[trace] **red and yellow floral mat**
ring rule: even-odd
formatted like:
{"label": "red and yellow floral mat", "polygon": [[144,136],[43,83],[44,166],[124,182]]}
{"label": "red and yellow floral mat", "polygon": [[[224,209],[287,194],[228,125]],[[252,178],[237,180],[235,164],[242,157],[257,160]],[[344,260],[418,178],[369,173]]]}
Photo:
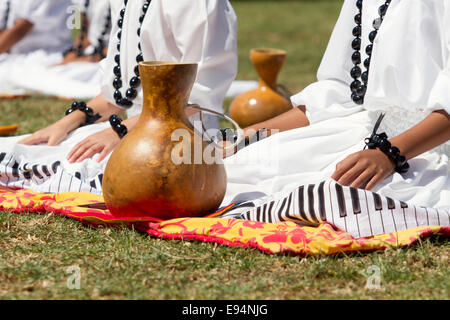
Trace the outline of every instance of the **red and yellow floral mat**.
{"label": "red and yellow floral mat", "polygon": [[[75,219],[92,226],[110,226],[119,224],[132,225],[135,229],[146,233],[152,236],[168,239],[191,239],[208,242],[213,242],[229,246],[252,247],[271,254],[289,253],[303,256],[320,254],[325,255],[363,251],[383,250],[389,247],[405,247],[433,234],[439,234],[446,237],[450,236],[450,228],[436,226],[418,227],[393,233],[371,237],[355,239],[348,233],[335,229],[332,225],[325,223],[317,227],[301,227],[292,222],[286,222],[273,224],[234,219],[225,219],[214,217],[222,212],[200,218],[184,218],[162,221],[150,217],[118,219],[111,215],[108,210],[91,208],[104,202],[102,197],[87,193],[62,193],[58,194],[38,193],[22,189],[16,190],[0,188],[0,210],[15,213],[42,213],[51,212]],[[88,203],[91,207],[85,207]]]}

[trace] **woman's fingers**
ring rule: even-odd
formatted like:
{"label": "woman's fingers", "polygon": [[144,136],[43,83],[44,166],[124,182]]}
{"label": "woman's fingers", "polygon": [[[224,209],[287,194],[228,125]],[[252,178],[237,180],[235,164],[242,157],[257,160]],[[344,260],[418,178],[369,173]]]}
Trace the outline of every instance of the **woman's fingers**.
{"label": "woman's fingers", "polygon": [[20,144],[29,145],[34,145],[44,143],[48,141],[48,137],[40,135],[36,135],[34,134],[21,140],[16,143]]}
{"label": "woman's fingers", "polygon": [[104,160],[112,150],[114,148],[110,147],[106,147],[106,145],[101,151],[99,156],[97,160],[97,162],[100,162]]}
{"label": "woman's fingers", "polygon": [[79,143],[73,147],[71,151],[68,154],[66,158],[70,163],[74,155],[78,152],[79,152],[80,148],[82,148],[84,141],[80,142],[82,143]]}
{"label": "woman's fingers", "polygon": [[376,173],[372,170],[368,169],[359,174],[359,176],[355,179],[353,181],[350,185],[350,187],[356,188],[360,188],[365,185],[368,181],[372,179]]}
{"label": "woman's fingers", "polygon": [[81,162],[88,158],[90,158],[101,151],[104,147],[100,145],[94,145],[90,147],[87,150],[75,160],[75,162]]}
{"label": "woman's fingers", "polygon": [[68,155],[67,158],[70,163],[76,162],[80,157],[80,156],[84,154],[88,148],[90,148],[93,144],[92,142],[88,140],[85,140],[76,145]]}
{"label": "woman's fingers", "polygon": [[344,185],[348,185],[356,179],[365,169],[361,164],[357,163],[352,167],[351,167],[343,174],[341,176],[338,180],[336,180],[339,184]]}
{"label": "woman's fingers", "polygon": [[95,154],[100,153],[99,157],[96,161],[101,162],[109,154],[120,141],[120,139],[116,133],[110,128],[92,135],[81,142],[74,147],[68,155],[67,158],[70,163],[81,162],[88,158],[92,158]]}
{"label": "woman's fingers", "polygon": [[340,180],[343,175],[347,173],[347,171],[351,169],[357,162],[357,158],[354,153],[340,162],[336,165],[336,169],[331,178],[335,180],[336,181]]}
{"label": "woman's fingers", "polygon": [[379,183],[385,179],[388,175],[387,175],[381,171],[379,172],[373,176],[367,184],[365,188],[367,190],[371,190]]}
{"label": "woman's fingers", "polygon": [[387,156],[382,152],[378,150],[363,150],[347,157],[336,166],[336,170],[332,177],[334,180],[343,185],[349,185],[355,188],[361,188],[365,185],[365,189],[370,190],[392,173],[394,168],[393,164]]}

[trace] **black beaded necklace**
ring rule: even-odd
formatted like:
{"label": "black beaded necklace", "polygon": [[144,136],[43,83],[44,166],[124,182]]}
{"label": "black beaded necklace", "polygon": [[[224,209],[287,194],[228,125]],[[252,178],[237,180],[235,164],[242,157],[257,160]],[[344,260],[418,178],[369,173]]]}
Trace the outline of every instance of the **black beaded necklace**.
{"label": "black beaded necklace", "polygon": [[[113,72],[116,77],[114,79],[112,84],[115,90],[113,95],[117,105],[126,108],[130,108],[133,104],[133,100],[137,97],[138,93],[136,89],[140,86],[141,82],[139,72],[139,66],[138,64],[144,60],[140,42],[139,40],[138,47],[139,52],[136,58],[137,64],[134,69],[135,76],[131,78],[129,83],[130,87],[125,91],[125,97],[123,97],[119,89],[123,86],[122,80],[122,76],[120,64],[120,59],[121,39],[122,33],[123,21],[125,14],[128,0],[124,0],[125,7],[120,11],[120,17],[118,21],[119,31],[117,35],[119,41],[117,47],[118,54],[116,54],[114,58],[117,65],[113,68]],[[151,0],[146,0],[142,8],[142,14],[139,19],[139,26],[137,30],[138,37],[141,33],[141,28],[142,24],[151,2]]]}
{"label": "black beaded necklace", "polygon": [[362,14],[363,0],[357,0],[356,5],[359,11],[354,18],[356,25],[352,32],[356,38],[352,41],[352,47],[355,51],[353,53],[351,58],[354,65],[350,72],[351,77],[355,80],[350,84],[351,94],[351,98],[355,103],[360,105],[364,103],[364,98],[366,93],[372,52],[373,48],[373,43],[391,2],[391,0],[385,0],[385,3],[379,7],[378,11],[379,15],[373,22],[374,31],[370,32],[369,37],[370,44],[366,48],[366,54],[368,55],[363,64],[366,69],[363,73],[359,65],[361,62],[361,55],[360,51],[361,47],[362,21]]}
{"label": "black beaded necklace", "polygon": [[111,27],[111,9],[112,8],[108,7],[108,12],[106,18],[105,25],[104,23],[104,28],[101,33],[100,37],[98,39],[98,43],[94,50],[94,55],[99,55],[101,59],[105,59],[104,50],[105,46],[104,41],[104,37],[108,34]]}
{"label": "black beaded necklace", "polygon": [[10,0],[8,0],[6,4],[6,7],[4,19],[4,25],[3,29],[7,29],[8,28],[8,24],[10,9]]}

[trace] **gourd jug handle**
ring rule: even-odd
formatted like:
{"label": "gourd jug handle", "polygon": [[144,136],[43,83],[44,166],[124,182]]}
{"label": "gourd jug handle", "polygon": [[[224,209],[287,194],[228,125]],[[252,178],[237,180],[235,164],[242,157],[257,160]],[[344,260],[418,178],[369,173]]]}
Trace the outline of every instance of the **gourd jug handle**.
{"label": "gourd jug handle", "polygon": [[[234,149],[243,139],[244,141],[244,134],[238,123],[228,116],[224,114],[205,108],[201,107],[197,104],[188,104],[187,107],[191,107],[200,111],[200,117],[202,125],[204,132],[210,140],[217,148],[227,151],[227,150]],[[225,119],[231,122],[235,128],[237,135],[237,139],[234,143],[230,145],[225,147],[217,144],[209,135],[206,130],[203,123],[203,116],[202,111],[206,112],[211,113],[224,118]]]}

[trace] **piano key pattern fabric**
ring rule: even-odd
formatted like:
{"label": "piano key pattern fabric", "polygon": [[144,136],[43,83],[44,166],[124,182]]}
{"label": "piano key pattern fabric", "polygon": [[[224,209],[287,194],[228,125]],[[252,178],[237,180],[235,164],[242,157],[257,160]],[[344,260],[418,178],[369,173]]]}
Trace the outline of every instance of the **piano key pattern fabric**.
{"label": "piano key pattern fabric", "polygon": [[332,179],[328,179],[316,184],[301,185],[289,192],[283,192],[253,201],[242,202],[224,214],[221,218],[236,218],[262,222],[276,223],[284,221],[291,221],[303,224],[316,225],[327,222],[340,229],[351,234],[355,238],[366,237],[395,232],[416,227],[432,225],[450,227],[450,210],[428,208],[403,202],[369,191],[340,185]]}
{"label": "piano key pattern fabric", "polygon": [[132,225],[135,229],[153,236],[168,239],[188,239],[223,244],[221,245],[255,248],[267,253],[274,254],[290,253],[299,256],[322,255],[329,255],[362,251],[383,250],[390,247],[407,247],[420,239],[435,234],[439,234],[446,237],[450,236],[450,228],[443,226],[421,226],[408,229],[365,238],[355,238],[349,233],[336,228],[328,222],[324,222],[315,227],[301,226],[291,221],[275,223],[269,223],[237,219],[226,219],[217,217],[232,209],[233,205],[226,207],[220,211],[202,218],[185,218],[163,221],[149,217],[119,219],[111,215],[108,210],[95,209],[80,206],[89,204],[93,207],[103,202],[103,197],[89,193],[63,193],[55,194],[34,192],[24,189],[14,189],[0,187],[0,210],[15,213],[45,213],[50,212],[78,220],[86,224],[94,226],[110,226],[118,224]]}

